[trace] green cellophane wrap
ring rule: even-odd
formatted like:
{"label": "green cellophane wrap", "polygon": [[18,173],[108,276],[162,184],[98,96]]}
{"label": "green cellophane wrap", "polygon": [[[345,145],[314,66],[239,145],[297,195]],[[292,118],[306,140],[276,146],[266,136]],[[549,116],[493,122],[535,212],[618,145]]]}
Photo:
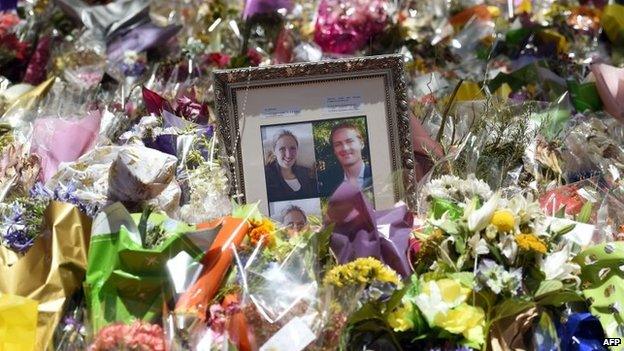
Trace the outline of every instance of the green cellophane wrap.
{"label": "green cellophane wrap", "polygon": [[[123,322],[128,323],[136,319],[152,321],[160,317],[164,302],[169,298],[170,292],[165,266],[167,261],[182,251],[186,251],[192,257],[199,261],[204,252],[191,239],[187,234],[195,231],[195,226],[172,220],[162,214],[152,213],[148,219],[148,226],[161,225],[167,234],[167,238],[154,248],[144,248],[135,238],[137,237],[136,226],[130,231],[128,225],[111,225],[111,227],[119,227],[118,231],[110,233],[94,233],[91,239],[89,251],[85,291],[91,321],[94,332],[113,322]],[[131,220],[138,226],[141,214],[131,214]],[[112,222],[119,221],[115,217]]]}
{"label": "green cellophane wrap", "polygon": [[[624,338],[624,242],[612,242],[598,245],[589,248],[578,255],[574,260],[581,266],[582,290],[584,296],[591,304],[591,313],[599,319],[605,331],[607,337],[614,338]],[[622,350],[622,346],[613,349]]]}

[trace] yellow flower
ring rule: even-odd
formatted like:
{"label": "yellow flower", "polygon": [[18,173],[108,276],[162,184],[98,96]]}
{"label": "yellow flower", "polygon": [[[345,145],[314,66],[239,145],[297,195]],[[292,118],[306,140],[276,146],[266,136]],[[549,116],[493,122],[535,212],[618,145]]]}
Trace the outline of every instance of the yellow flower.
{"label": "yellow flower", "polygon": [[388,315],[388,322],[395,332],[407,331],[413,328],[414,324],[412,320],[413,310],[413,305],[409,302],[404,302],[401,306],[397,308]]}
{"label": "yellow flower", "polygon": [[375,281],[388,282],[400,286],[401,282],[399,275],[392,269],[375,258],[369,257],[365,258],[359,258],[346,264],[334,267],[328,272],[324,278],[324,284],[330,284],[339,287],[347,285],[363,285]]}
{"label": "yellow flower", "polygon": [[[454,306],[463,302],[467,299],[471,291],[471,290],[461,285],[458,281],[450,279],[443,279],[435,281],[435,282],[440,292],[443,303],[444,302],[451,306]],[[422,293],[425,294],[430,295],[430,287],[428,283],[423,286]]]}
{"label": "yellow flower", "polygon": [[533,234],[520,234],[515,236],[515,240],[519,248],[524,251],[533,251],[544,254],[547,250],[546,244],[536,236]]}
{"label": "yellow flower", "polygon": [[475,307],[464,303],[445,313],[438,313],[435,318],[434,323],[435,325],[444,329],[453,334],[462,334],[468,341],[480,344],[484,344],[484,334],[485,316],[484,311],[479,307]]}
{"label": "yellow flower", "polygon": [[497,227],[500,232],[509,232],[514,228],[515,224],[515,218],[513,213],[509,210],[505,209],[495,211],[490,223]]}

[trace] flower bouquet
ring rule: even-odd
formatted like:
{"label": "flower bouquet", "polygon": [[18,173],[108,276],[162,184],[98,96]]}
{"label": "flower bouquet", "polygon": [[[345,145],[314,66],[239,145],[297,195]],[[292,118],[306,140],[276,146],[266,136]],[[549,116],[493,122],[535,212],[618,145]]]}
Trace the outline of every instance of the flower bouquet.
{"label": "flower bouquet", "polygon": [[[428,328],[441,327],[452,334],[461,334],[460,343],[472,347],[506,342],[507,338],[501,339],[497,334],[509,328],[509,324],[504,324],[505,319],[536,309],[538,313],[545,308],[583,299],[578,293],[580,266],[572,260],[581,249],[568,235],[574,228],[574,223],[548,221],[537,202],[530,193],[505,196],[498,192],[494,193],[485,183],[474,178],[462,179],[452,176],[445,176],[429,183],[424,194],[428,207],[425,225],[416,232],[415,236],[420,242],[418,251],[411,257],[415,272],[421,276],[417,284],[412,284],[418,294],[411,300],[428,323]],[[445,306],[431,301],[431,296],[453,303],[436,311],[437,306]],[[454,314],[455,309],[466,301],[472,304],[459,309],[462,313]],[[593,229],[576,235],[592,237]],[[468,328],[474,323],[480,327],[480,332]],[[404,298],[404,304],[409,302],[411,294]],[[455,290],[442,288],[451,284]],[[458,323],[455,329],[451,327],[454,323]],[[454,296],[449,291],[458,291]],[[412,321],[415,326],[423,325]],[[428,295],[428,305],[424,304]],[[400,328],[407,331],[411,328]]]}
{"label": "flower bouquet", "polygon": [[17,295],[38,301],[38,312],[35,343],[37,349],[44,349],[52,345],[53,333],[62,316],[63,310],[73,293],[78,291],[85,276],[87,265],[87,250],[89,243],[89,234],[91,230],[91,219],[72,204],[32,197],[24,197],[16,199],[2,221],[2,245],[0,249],[0,293]]}

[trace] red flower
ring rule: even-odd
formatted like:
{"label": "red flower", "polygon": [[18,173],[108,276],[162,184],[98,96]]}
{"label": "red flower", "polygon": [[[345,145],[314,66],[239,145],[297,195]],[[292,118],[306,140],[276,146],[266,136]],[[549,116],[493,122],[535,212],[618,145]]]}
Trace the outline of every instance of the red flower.
{"label": "red flower", "polygon": [[19,40],[14,33],[8,34],[0,34],[0,49],[3,49],[7,51],[18,60],[22,60],[25,59],[28,49],[28,44]]}
{"label": "red flower", "polygon": [[251,66],[259,66],[262,61],[262,57],[260,53],[254,49],[248,49],[247,55]]}
{"label": "red flower", "polygon": [[541,208],[549,215],[555,215],[559,210],[565,206],[565,213],[569,215],[574,215],[578,214],[586,201],[578,194],[576,186],[570,185],[561,187],[557,188],[550,191],[541,196],[539,200]]}
{"label": "red flower", "polygon": [[230,63],[230,56],[226,54],[215,52],[216,53],[211,53],[207,55],[206,61],[208,64],[215,65],[220,69],[228,67]]}

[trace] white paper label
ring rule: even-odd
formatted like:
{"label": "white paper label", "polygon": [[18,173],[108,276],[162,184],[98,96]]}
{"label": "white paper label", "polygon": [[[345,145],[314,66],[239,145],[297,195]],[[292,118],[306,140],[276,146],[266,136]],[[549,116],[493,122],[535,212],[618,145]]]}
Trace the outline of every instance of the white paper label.
{"label": "white paper label", "polygon": [[326,112],[334,113],[334,112],[357,111],[361,109],[363,99],[361,94],[351,94],[353,95],[327,97],[325,100],[325,106]]}
{"label": "white paper label", "polygon": [[300,317],[295,317],[285,325],[264,344],[260,349],[260,351],[301,351],[316,338],[314,333],[310,329],[306,323]]}
{"label": "white paper label", "polygon": [[262,117],[291,117],[300,114],[302,108],[298,107],[267,107],[262,110]]}

